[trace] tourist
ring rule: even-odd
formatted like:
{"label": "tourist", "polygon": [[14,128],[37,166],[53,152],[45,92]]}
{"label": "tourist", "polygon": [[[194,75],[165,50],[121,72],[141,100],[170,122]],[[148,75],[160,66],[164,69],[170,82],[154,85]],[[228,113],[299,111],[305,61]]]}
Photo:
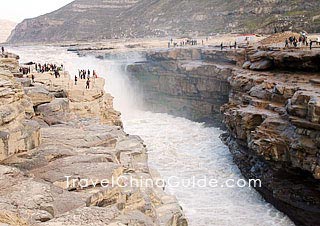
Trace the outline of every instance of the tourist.
{"label": "tourist", "polygon": [[236,50],[237,48],[237,42],[235,40],[234,47]]}
{"label": "tourist", "polygon": [[90,79],[88,78],[86,82],[86,89],[90,89]]}
{"label": "tourist", "polygon": [[220,46],[221,50],[223,50],[223,44],[222,42]]}
{"label": "tourist", "polygon": [[88,76],[89,78],[91,73],[89,69],[88,68]]}
{"label": "tourist", "polygon": [[35,77],[33,73],[31,77],[32,79],[32,83],[35,83]]}
{"label": "tourist", "polygon": [[61,77],[60,76],[59,71],[56,69],[54,72],[55,78]]}
{"label": "tourist", "polygon": [[4,49],[3,45],[1,49],[2,50],[2,54],[4,54],[5,49]]}
{"label": "tourist", "polygon": [[288,37],[285,41],[285,48],[288,48],[289,46],[289,42]]}
{"label": "tourist", "polygon": [[292,46],[293,42],[293,37],[289,37],[290,46]]}
{"label": "tourist", "polygon": [[94,78],[98,78],[98,76],[95,71],[94,69],[93,72],[93,76]]}
{"label": "tourist", "polygon": [[312,41],[310,41],[310,50],[312,50]]}
{"label": "tourist", "polygon": [[74,82],[75,80],[75,85],[77,85],[78,78],[75,74]]}

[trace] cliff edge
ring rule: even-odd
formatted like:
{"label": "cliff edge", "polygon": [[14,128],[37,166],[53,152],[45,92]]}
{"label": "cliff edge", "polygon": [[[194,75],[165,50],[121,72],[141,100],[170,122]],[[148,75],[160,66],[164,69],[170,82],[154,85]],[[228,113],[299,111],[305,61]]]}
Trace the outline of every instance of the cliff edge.
{"label": "cliff edge", "polygon": [[[35,82],[17,72],[15,78],[10,71],[0,69],[0,100],[2,104],[0,134],[15,138],[9,144],[9,153],[4,145],[0,145],[1,158],[0,171],[0,223],[15,225],[40,225],[44,226],[63,225],[111,225],[160,225],[187,226],[187,221],[176,199],[164,192],[164,188],[158,186],[155,182],[160,176],[153,170],[149,169],[147,161],[147,149],[139,137],[126,134],[123,130],[119,113],[113,109],[113,98],[103,90],[104,84],[104,79],[95,79],[90,89],[86,91],[84,82],[80,82],[76,85],[70,79],[68,73],[62,72],[60,78],[55,78],[51,72],[39,74],[31,70],[35,77]],[[2,67],[19,66],[17,59],[0,59]],[[139,182],[131,184],[135,180]]]}

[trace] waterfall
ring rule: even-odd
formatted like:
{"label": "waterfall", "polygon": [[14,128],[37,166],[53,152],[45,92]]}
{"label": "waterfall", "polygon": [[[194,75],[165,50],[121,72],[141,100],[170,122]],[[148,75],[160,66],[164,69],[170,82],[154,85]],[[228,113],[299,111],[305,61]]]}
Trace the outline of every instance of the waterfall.
{"label": "waterfall", "polygon": [[[115,108],[123,113],[124,128],[128,133],[141,136],[147,146],[149,157],[149,165],[159,171],[162,177],[167,180],[171,177],[175,177],[179,181],[186,181],[190,178],[212,178],[222,181],[229,179],[244,180],[239,170],[233,162],[227,147],[220,141],[219,136],[223,131],[216,128],[205,127],[202,123],[198,123],[182,118],[176,117],[166,114],[154,113],[141,110],[141,94],[131,84],[129,76],[126,72],[125,67],[129,62],[142,60],[140,55],[133,53],[108,56],[103,59],[99,59],[92,57],[79,57],[73,53],[68,53],[64,48],[50,47],[13,47],[8,50],[20,55],[22,62],[33,61],[42,63],[49,62],[63,63],[72,76],[78,73],[78,69],[85,69],[96,70],[98,75],[106,79],[106,90],[115,97]],[[279,226],[294,225],[286,216],[264,201],[260,195],[252,188],[246,187],[241,188],[237,187],[229,188],[221,186],[213,188],[208,186],[204,187],[180,186],[181,187],[167,186],[166,191],[175,195],[178,199],[190,221],[190,225],[199,226],[215,225],[224,226],[253,225],[268,226],[272,225]]]}

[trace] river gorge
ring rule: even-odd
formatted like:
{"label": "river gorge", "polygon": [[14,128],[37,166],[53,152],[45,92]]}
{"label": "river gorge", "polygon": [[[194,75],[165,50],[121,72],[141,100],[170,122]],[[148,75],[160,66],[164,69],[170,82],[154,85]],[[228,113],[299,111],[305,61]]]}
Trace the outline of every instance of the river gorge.
{"label": "river gorge", "polygon": [[[264,200],[253,188],[245,187],[241,188],[237,187],[230,188],[223,186],[224,182],[229,179],[239,180],[244,179],[240,171],[233,161],[233,158],[226,145],[221,141],[220,135],[225,132],[217,127],[213,127],[211,123],[193,122],[188,119],[207,121],[210,115],[195,110],[199,105],[195,105],[191,110],[187,109],[177,111],[171,107],[174,103],[168,103],[169,109],[157,108],[153,109],[156,113],[146,110],[146,98],[152,99],[151,94],[132,84],[132,66],[137,62],[142,62],[146,60],[143,54],[131,52],[113,55],[107,55],[99,59],[92,56],[79,57],[76,53],[67,52],[65,48],[55,47],[13,47],[9,50],[19,55],[21,63],[33,61],[42,63],[49,62],[63,63],[72,77],[78,73],[78,69],[93,69],[106,80],[105,90],[115,97],[114,102],[115,109],[121,112],[125,131],[130,134],[140,136],[144,141],[147,147],[150,166],[160,172],[161,177],[167,180],[173,177],[180,182],[195,177],[199,179],[204,177],[220,181],[219,187],[176,186],[167,186],[165,191],[176,196],[186,215],[190,225],[294,225],[286,216]],[[223,96],[218,102],[221,106],[227,99],[229,89],[223,88],[217,91]],[[222,120],[219,114],[220,109],[216,109],[212,118]],[[190,119],[178,117],[184,116]],[[153,107],[157,105],[153,102]],[[216,94],[212,93],[210,97]]]}

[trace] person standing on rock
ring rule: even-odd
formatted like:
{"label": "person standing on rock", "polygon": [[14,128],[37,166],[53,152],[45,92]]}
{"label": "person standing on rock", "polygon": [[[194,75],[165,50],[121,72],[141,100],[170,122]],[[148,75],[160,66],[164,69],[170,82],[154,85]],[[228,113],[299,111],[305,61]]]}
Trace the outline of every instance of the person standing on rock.
{"label": "person standing on rock", "polygon": [[59,71],[56,69],[54,72],[55,78],[61,77],[60,76]]}
{"label": "person standing on rock", "polygon": [[223,50],[223,44],[222,42],[220,46],[221,50]]}
{"label": "person standing on rock", "polygon": [[32,79],[32,83],[35,83],[35,78],[34,74],[32,74],[31,79]]}
{"label": "person standing on rock", "polygon": [[78,78],[76,74],[74,80],[75,81],[75,85],[77,85]]}
{"label": "person standing on rock", "polygon": [[288,48],[289,46],[289,40],[287,38],[285,41],[285,48]]}
{"label": "person standing on rock", "polygon": [[93,76],[94,78],[98,78],[97,74],[96,73],[94,69],[93,72]]}
{"label": "person standing on rock", "polygon": [[90,79],[88,78],[86,82],[86,89],[90,89]]}
{"label": "person standing on rock", "polygon": [[3,45],[1,49],[2,50],[2,54],[4,54],[5,49],[4,49]]}

